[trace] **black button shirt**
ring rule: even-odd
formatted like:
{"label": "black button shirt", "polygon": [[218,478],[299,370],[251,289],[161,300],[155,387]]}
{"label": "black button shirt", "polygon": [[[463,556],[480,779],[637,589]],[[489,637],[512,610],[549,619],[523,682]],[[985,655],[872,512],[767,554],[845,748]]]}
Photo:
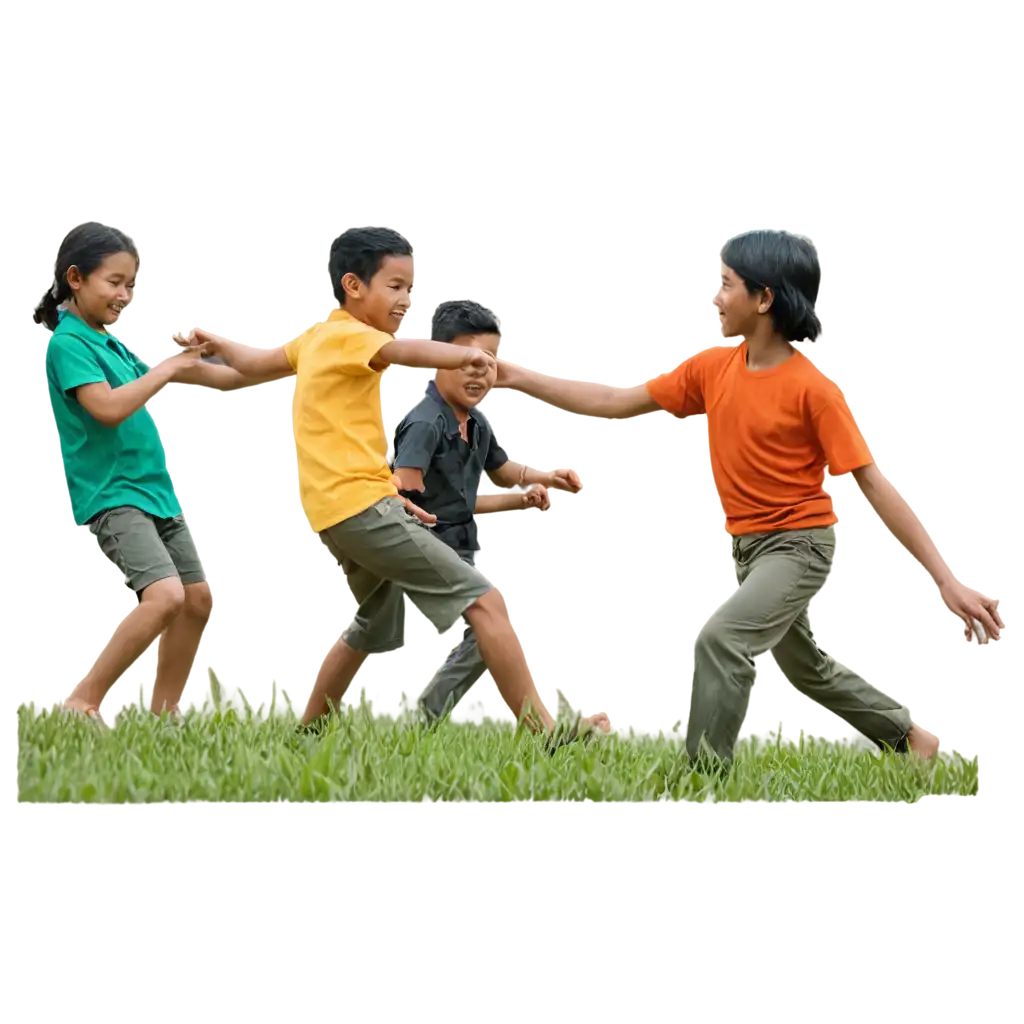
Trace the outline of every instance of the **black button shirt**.
{"label": "black button shirt", "polygon": [[426,390],[426,396],[400,423],[395,434],[395,453],[392,469],[413,468],[423,471],[424,492],[403,492],[404,495],[437,518],[436,535],[456,550],[469,552],[479,550],[473,514],[482,473],[495,471],[508,461],[508,457],[497,442],[490,424],[478,409],[470,410],[467,426],[468,442],[462,438],[454,411],[439,394],[435,382],[431,380]]}

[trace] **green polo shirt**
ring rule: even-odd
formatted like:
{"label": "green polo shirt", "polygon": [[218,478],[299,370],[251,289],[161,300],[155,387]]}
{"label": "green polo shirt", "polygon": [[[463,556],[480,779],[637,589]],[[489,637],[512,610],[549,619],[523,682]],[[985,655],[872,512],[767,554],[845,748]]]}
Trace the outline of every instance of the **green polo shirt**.
{"label": "green polo shirt", "polygon": [[107,381],[113,390],[142,376],[150,369],[109,333],[95,331],[77,316],[65,312],[54,331],[47,350],[46,365],[49,393],[58,431],[69,494],[76,523],[85,524],[100,512],[114,507],[130,505],[159,518],[172,518],[181,512],[167,469],[164,451],[154,421],[144,406],[115,427],[103,426],[79,404],[74,394],[78,386]]}

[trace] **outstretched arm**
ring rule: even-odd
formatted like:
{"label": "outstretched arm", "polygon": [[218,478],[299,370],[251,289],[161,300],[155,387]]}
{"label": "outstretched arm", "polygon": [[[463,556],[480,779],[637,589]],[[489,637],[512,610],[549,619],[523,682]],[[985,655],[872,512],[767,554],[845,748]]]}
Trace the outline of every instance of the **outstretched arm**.
{"label": "outstretched arm", "polygon": [[969,585],[951,564],[939,541],[921,513],[878,463],[873,463],[852,471],[850,478],[871,515],[878,520],[888,538],[916,565],[922,570],[935,587],[943,610],[957,621],[965,637],[978,636],[982,639],[1001,640],[1002,632],[998,606],[987,594]]}
{"label": "outstretched arm", "polygon": [[278,372],[262,376],[247,376],[225,363],[221,364],[211,363],[203,360],[176,376],[176,382],[207,387],[223,391],[230,391],[282,378],[294,372],[290,369],[286,372]]}
{"label": "outstretched arm", "polygon": [[497,386],[517,390],[564,410],[578,414],[606,418],[628,418],[657,410],[662,407],[650,396],[645,383],[628,389],[551,377],[499,360]]}
{"label": "outstretched arm", "polygon": [[512,512],[518,509],[525,508],[527,504],[526,493],[519,489],[505,490],[494,487],[488,487],[481,491],[476,500],[476,508],[472,509],[478,515],[492,515],[497,512]]}
{"label": "outstretched arm", "polygon": [[435,341],[413,340],[396,340],[384,344],[370,362],[372,369],[381,370],[391,364],[422,368],[455,369],[470,367],[482,377],[495,363],[494,357],[482,350]]}
{"label": "outstretched arm", "polygon": [[997,603],[981,591],[967,584],[961,574],[955,570],[921,512],[892,480],[884,467],[874,460],[860,433],[845,399],[836,386],[829,386],[809,396],[812,421],[831,473],[847,474],[867,508],[896,547],[921,569],[936,588],[940,605],[947,614],[954,618],[966,637],[1001,639],[1002,630]]}
{"label": "outstretched arm", "polygon": [[542,471],[509,460],[496,469],[488,472],[489,479],[498,486],[504,487],[540,485],[546,488],[552,488],[576,493],[583,488],[579,477],[573,469],[558,469],[550,471]]}
{"label": "outstretched arm", "polygon": [[[192,351],[198,349],[205,355],[216,355],[223,359],[225,366],[220,367],[204,364],[204,370],[196,371],[198,383],[207,383],[214,387],[232,387],[226,382],[235,375],[242,377],[284,377],[296,373],[284,345],[252,345],[240,338],[231,338],[196,328],[190,338],[176,333],[171,335],[171,340],[178,351]],[[230,378],[221,371],[228,370],[233,372]],[[201,373],[207,375],[205,380],[198,379]],[[216,380],[222,383],[211,383]]]}

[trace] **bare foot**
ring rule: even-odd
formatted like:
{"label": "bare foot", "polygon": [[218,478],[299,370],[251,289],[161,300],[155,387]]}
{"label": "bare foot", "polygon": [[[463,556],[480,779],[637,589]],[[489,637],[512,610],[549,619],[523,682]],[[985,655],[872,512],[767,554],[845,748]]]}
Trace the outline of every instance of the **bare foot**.
{"label": "bare foot", "polygon": [[78,698],[70,697],[63,704],[62,709],[66,712],[86,718],[106,728],[106,724],[102,718],[97,707],[86,702]]}
{"label": "bare foot", "polygon": [[592,729],[598,729],[607,734],[610,730],[610,720],[606,713],[598,713],[582,719],[584,723]]}
{"label": "bare foot", "polygon": [[939,750],[939,738],[913,723],[907,735],[907,744],[910,751],[919,756],[926,759],[933,757]]}

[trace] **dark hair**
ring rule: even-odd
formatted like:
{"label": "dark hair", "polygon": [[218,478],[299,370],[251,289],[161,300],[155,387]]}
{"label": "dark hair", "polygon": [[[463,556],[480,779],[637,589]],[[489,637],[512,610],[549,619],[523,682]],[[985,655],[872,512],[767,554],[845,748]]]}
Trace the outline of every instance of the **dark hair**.
{"label": "dark hair", "polygon": [[374,227],[351,228],[335,239],[331,246],[329,262],[329,271],[334,294],[340,305],[344,306],[346,298],[340,279],[347,273],[354,273],[363,283],[368,283],[380,268],[385,258],[389,256],[411,256],[413,251],[409,242],[398,233],[388,228]]}
{"label": "dark hair", "polygon": [[71,289],[67,281],[67,274],[71,267],[77,267],[83,277],[87,277],[100,266],[106,257],[117,253],[126,252],[133,256],[138,267],[139,257],[133,240],[117,229],[95,222],[87,222],[76,227],[67,234],[60,246],[55,265],[53,283],[36,307],[33,318],[35,322],[43,324],[51,331],[57,327],[59,305],[71,297]]}
{"label": "dark hair", "polygon": [[450,342],[458,337],[485,334],[500,335],[500,324],[495,314],[478,303],[468,300],[452,300],[440,304],[434,312],[432,323],[431,336],[434,341]]}
{"label": "dark hair", "polygon": [[742,278],[750,295],[769,287],[774,296],[770,310],[775,329],[788,341],[815,340],[822,328],[814,309],[820,282],[820,269],[816,249],[809,239],[782,231],[758,230],[738,235],[728,240],[721,251],[721,261]]}

